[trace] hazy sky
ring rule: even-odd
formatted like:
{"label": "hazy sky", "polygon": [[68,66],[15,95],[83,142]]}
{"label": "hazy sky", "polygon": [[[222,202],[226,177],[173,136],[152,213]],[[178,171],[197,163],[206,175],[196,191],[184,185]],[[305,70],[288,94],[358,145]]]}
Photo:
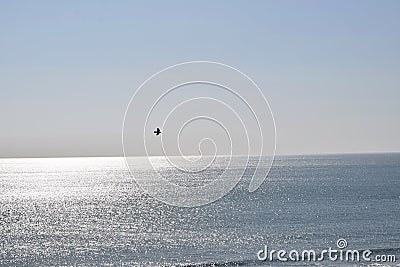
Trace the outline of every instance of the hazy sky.
{"label": "hazy sky", "polygon": [[269,101],[276,120],[279,154],[394,151],[400,151],[400,1],[199,1],[195,2],[181,1],[60,1],[0,1],[0,157],[62,156],[85,155],[121,155],[121,128],[124,112],[131,96],[138,86],[152,74],[170,65],[191,60],[208,60],[220,62],[236,67],[254,79],[262,89]]}

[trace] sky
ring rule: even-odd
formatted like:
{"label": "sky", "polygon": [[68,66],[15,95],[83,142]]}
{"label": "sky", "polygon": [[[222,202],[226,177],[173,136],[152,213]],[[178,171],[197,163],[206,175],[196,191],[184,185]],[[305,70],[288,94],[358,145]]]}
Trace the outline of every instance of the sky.
{"label": "sky", "polygon": [[196,60],[216,61],[235,67],[250,76],[258,85],[269,102],[275,118],[277,134],[277,154],[359,153],[400,151],[400,1],[162,1],[0,1],[0,157],[108,156],[122,156],[121,130],[124,113],[132,94],[148,77],[164,68],[178,63]]}

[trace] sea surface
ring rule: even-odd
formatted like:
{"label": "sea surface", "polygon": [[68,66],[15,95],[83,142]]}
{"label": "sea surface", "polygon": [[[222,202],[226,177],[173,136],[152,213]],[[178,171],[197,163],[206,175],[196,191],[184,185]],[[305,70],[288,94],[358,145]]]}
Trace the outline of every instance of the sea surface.
{"label": "sea surface", "polygon": [[[32,159],[0,159],[0,266],[7,266],[234,266],[238,265],[251,266],[306,266],[400,266],[400,154],[356,154],[277,157],[268,177],[259,189],[251,194],[248,190],[250,177],[255,165],[253,158],[240,183],[226,196],[211,204],[195,208],[182,208],[167,205],[144,193],[135,183],[128,171],[123,158],[54,158]],[[396,263],[330,261],[302,262],[259,261],[256,254],[266,246],[273,250],[310,250],[321,251],[330,247],[337,248],[337,239],[346,239],[348,249],[371,250],[373,255],[396,255]],[[220,172],[217,161],[211,172],[198,174],[197,179],[205,184]],[[185,180],[186,176],[174,168],[163,166],[159,171],[170,177]],[[142,168],[139,157],[137,167],[132,169],[133,175],[152,177],[154,170]]]}

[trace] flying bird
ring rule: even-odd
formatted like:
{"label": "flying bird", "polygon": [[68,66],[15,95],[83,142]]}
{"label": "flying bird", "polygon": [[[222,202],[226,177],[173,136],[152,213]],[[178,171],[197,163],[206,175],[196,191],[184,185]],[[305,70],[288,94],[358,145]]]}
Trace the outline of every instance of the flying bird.
{"label": "flying bird", "polygon": [[155,132],[154,130],[154,133],[157,137],[161,132],[159,128],[158,127]]}

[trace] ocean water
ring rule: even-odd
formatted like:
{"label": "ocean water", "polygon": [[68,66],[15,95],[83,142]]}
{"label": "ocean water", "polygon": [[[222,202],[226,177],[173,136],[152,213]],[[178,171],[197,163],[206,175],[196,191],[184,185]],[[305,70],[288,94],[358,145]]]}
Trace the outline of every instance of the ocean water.
{"label": "ocean water", "polygon": [[[400,262],[400,154],[290,156],[277,158],[266,181],[255,193],[248,193],[249,176],[254,168],[254,161],[250,164],[242,180],[227,196],[211,204],[196,208],[181,208],[167,205],[143,193],[129,174],[122,158],[0,159],[0,266],[127,266],[145,265],[154,266],[234,266],[238,265],[253,266],[288,265],[303,266],[307,265],[322,266],[398,266]],[[331,247],[336,248],[337,239],[346,239],[348,249],[371,250],[374,255],[396,255],[396,263],[351,262],[337,261],[302,262],[258,261],[257,252],[267,246],[274,250],[311,249],[318,251]],[[159,170],[173,179],[185,182],[186,176],[172,168],[164,167]],[[210,173],[198,175],[194,184],[207,182],[220,172],[218,163]],[[152,175],[154,171],[141,167],[139,157],[137,167],[132,171],[137,175]],[[193,183],[193,176],[188,176],[188,184]]]}

